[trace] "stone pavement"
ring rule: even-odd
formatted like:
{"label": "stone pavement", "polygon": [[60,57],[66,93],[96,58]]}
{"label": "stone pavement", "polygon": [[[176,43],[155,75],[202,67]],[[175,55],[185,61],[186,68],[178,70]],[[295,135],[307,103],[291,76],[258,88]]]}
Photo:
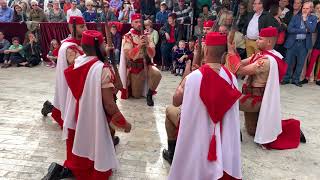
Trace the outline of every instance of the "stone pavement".
{"label": "stone pavement", "polygon": [[[52,122],[50,117],[45,118],[39,113],[44,101],[53,99],[54,87],[54,70],[40,66],[32,69],[26,68],[18,68],[0,69],[0,179],[12,179],[39,180],[47,172],[47,168],[52,161],[62,163],[65,157],[65,145],[61,138],[61,131],[56,123]],[[320,175],[320,110],[320,87],[313,85],[307,85],[303,88],[299,88],[292,85],[282,86],[282,110],[284,118],[294,118],[301,119],[302,127],[309,143],[301,145],[298,149],[282,151],[272,151],[264,150],[253,143],[253,139],[247,136],[242,124],[243,140],[242,144],[242,163],[243,179],[255,180],[268,179],[304,179],[308,180],[319,179]],[[123,113],[132,124],[133,128],[131,134],[118,133],[121,139],[116,151],[122,167],[114,173],[113,179],[155,179],[159,180],[166,179],[170,166],[161,158],[161,151],[166,146],[166,135],[164,122],[166,105],[170,104],[173,92],[179,82],[179,78],[164,72],[159,92],[156,97],[154,107],[147,107],[144,99],[124,101],[120,100],[119,105]]]}

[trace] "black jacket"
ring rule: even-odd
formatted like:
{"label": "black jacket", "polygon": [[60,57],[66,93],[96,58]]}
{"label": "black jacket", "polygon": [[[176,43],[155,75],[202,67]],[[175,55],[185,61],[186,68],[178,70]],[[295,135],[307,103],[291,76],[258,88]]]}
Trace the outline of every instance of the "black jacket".
{"label": "black jacket", "polygon": [[[264,10],[259,18],[258,26],[259,32],[262,29],[270,26],[279,28],[279,24],[274,21],[274,19],[269,12],[265,11]],[[249,13],[248,16],[247,22],[245,24],[242,30],[242,32],[245,36],[247,32],[247,30],[249,23],[253,17],[254,13]]]}
{"label": "black jacket", "polygon": [[[162,43],[166,43],[167,42],[166,38],[165,33],[168,33],[170,36],[171,29],[169,24],[167,22],[159,31],[161,39],[161,40]],[[178,43],[182,38],[183,33],[180,33],[180,29],[178,24],[176,23],[174,28],[175,30],[174,36],[175,38],[175,43],[178,44]]]}

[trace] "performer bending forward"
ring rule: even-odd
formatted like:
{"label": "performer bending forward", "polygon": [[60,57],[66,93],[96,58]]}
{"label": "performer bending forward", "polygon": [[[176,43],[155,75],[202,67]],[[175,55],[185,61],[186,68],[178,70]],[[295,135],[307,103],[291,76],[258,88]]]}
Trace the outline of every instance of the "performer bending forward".
{"label": "performer bending forward", "polygon": [[84,54],[81,47],[81,39],[83,31],[87,30],[84,18],[83,17],[71,16],[68,25],[70,33],[71,31],[71,36],[64,40],[63,40],[60,48],[58,54],[56,70],[56,83],[54,100],[53,105],[48,101],[44,102],[43,108],[41,112],[44,116],[52,112],[52,117],[59,125],[62,129],[63,121],[64,109],[66,105],[66,96],[68,87],[64,75],[64,71],[68,66],[73,64],[76,57]]}
{"label": "performer bending forward", "polygon": [[258,48],[261,52],[257,53],[246,59],[241,61],[239,56],[235,54],[234,48],[230,45],[226,66],[234,73],[241,75],[247,75],[242,90],[243,95],[240,100],[240,110],[244,111],[245,119],[245,124],[248,134],[254,137],[255,142],[262,145],[267,148],[280,149],[289,149],[298,147],[299,143],[306,141],[302,131],[300,131],[300,121],[291,119],[289,120],[281,120],[280,90],[279,83],[286,73],[287,65],[281,54],[273,49],[276,43],[278,34],[278,30],[272,27],[261,29],[257,43]]}
{"label": "performer bending forward", "polygon": [[116,156],[111,134],[109,129],[109,125],[114,129],[121,129],[126,132],[130,132],[132,126],[125,119],[119,110],[114,100],[114,88],[115,76],[110,64],[103,63],[106,53],[105,44],[101,33],[93,30],[83,31],[82,41],[82,45],[85,55],[79,57],[75,60],[75,64],[66,69],[64,73],[69,89],[67,95],[67,100],[66,112],[64,117],[63,134],[63,139],[66,139],[67,158],[63,166],[53,163],[50,165],[48,173],[44,179],[52,180],[55,179],[62,179],[74,175],[77,180],[106,180],[111,176],[112,170],[118,168],[118,163]]}
{"label": "performer bending forward", "polygon": [[155,46],[151,40],[149,40],[147,36],[141,33],[142,24],[141,21],[141,14],[134,14],[131,16],[132,24],[131,22],[132,28],[128,33],[124,35],[122,43],[121,55],[119,71],[123,87],[121,91],[121,98],[126,99],[131,96],[135,98],[139,98],[143,96],[146,96],[148,106],[154,106],[153,95],[154,95],[162,77],[160,71],[150,62],[144,62],[145,53],[143,55],[143,49],[146,48],[147,57],[148,55],[151,60],[155,55]]}

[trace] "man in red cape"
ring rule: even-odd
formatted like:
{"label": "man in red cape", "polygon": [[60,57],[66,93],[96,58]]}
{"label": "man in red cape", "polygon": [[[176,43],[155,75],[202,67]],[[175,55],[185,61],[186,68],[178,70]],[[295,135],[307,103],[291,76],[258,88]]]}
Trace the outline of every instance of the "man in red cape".
{"label": "man in red cape", "polygon": [[58,54],[56,70],[56,83],[54,100],[53,105],[48,101],[45,102],[41,111],[41,113],[45,116],[52,112],[52,117],[58,124],[62,129],[63,123],[63,119],[65,103],[67,91],[67,84],[64,75],[64,71],[68,66],[73,64],[76,57],[84,54],[81,47],[81,39],[83,30],[84,32],[87,28],[83,17],[71,16],[68,23],[68,28],[71,33],[71,37],[69,37],[62,41]]}
{"label": "man in red cape", "polygon": [[56,163],[52,163],[49,168],[48,173],[44,179],[50,180],[57,179],[62,179],[74,175],[77,180],[106,180],[112,175],[112,169],[117,169],[118,167],[112,136],[109,126],[114,129],[120,129],[130,133],[131,128],[131,124],[127,122],[123,115],[119,110],[114,100],[115,88],[115,73],[109,63],[103,63],[106,52],[105,44],[101,33],[93,30],[88,30],[83,33],[81,42],[85,55],[78,57],[73,65],[69,66],[64,72],[68,87],[66,113],[64,117],[63,137],[66,141],[67,156],[64,167]]}
{"label": "man in red cape", "polygon": [[280,89],[279,83],[282,79],[286,72],[287,66],[280,53],[273,49],[276,43],[278,34],[278,30],[272,26],[267,28],[261,29],[257,43],[258,48],[261,52],[257,53],[246,59],[241,61],[239,57],[235,52],[234,48],[230,45],[226,63],[226,67],[234,73],[238,75],[245,75],[246,77],[242,90],[243,95],[240,100],[240,110],[244,111],[245,119],[245,124],[248,134],[254,137],[255,142],[262,145],[267,148],[272,149],[288,149],[297,148],[300,142],[306,142],[305,138],[300,128],[300,121],[292,119],[288,120],[281,120]]}
{"label": "man in red cape", "polygon": [[240,133],[239,104],[238,100],[242,94],[237,90],[238,86],[236,77],[225,68],[221,66],[223,55],[226,51],[227,39],[227,35],[214,32],[207,33],[205,42],[206,46],[204,49],[205,65],[194,71],[185,78],[177,89],[173,99],[175,104],[181,104],[181,117],[179,127],[178,136],[173,159],[168,179],[171,180],[186,179],[190,180],[215,179],[242,179],[241,169],[240,144]]}

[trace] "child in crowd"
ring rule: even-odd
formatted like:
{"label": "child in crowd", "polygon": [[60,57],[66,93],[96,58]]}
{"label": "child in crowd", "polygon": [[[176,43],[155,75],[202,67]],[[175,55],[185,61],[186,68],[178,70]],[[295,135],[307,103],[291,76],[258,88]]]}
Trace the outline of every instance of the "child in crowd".
{"label": "child in crowd", "polygon": [[4,51],[5,56],[4,57],[4,66],[3,64],[2,68],[7,68],[14,64],[18,66],[19,66],[19,64],[24,62],[25,61],[23,47],[20,43],[19,38],[17,37],[13,37],[12,40],[12,44],[9,48],[9,49]]}
{"label": "child in crowd", "polygon": [[175,73],[176,77],[178,75],[182,76],[185,68],[186,63],[184,62],[187,61],[189,58],[190,60],[189,55],[191,55],[191,53],[186,47],[186,42],[184,40],[180,40],[179,43],[178,49],[175,50],[173,54],[173,66]]}
{"label": "child in crowd", "polygon": [[48,67],[55,68],[56,66],[57,59],[58,55],[58,53],[60,46],[57,40],[55,39],[53,39],[50,44],[50,50],[47,55],[47,59],[51,61],[46,65]]}

